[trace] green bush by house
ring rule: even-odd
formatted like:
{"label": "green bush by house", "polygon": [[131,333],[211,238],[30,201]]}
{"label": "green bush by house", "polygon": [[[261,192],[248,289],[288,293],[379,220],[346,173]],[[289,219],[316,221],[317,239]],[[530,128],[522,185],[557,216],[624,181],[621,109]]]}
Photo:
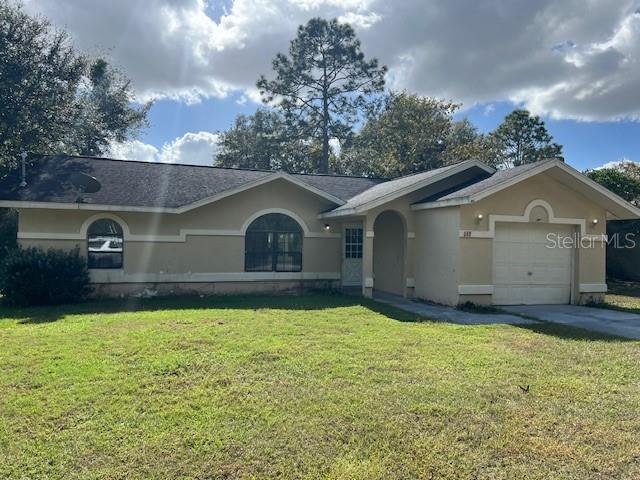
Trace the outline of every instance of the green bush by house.
{"label": "green bush by house", "polygon": [[85,259],[80,256],[78,248],[72,251],[64,251],[51,249],[47,251],[35,248],[17,249],[10,252],[4,260],[0,268],[0,291],[3,295],[5,302],[16,305],[45,305],[71,303],[83,300],[90,292],[89,275]]}

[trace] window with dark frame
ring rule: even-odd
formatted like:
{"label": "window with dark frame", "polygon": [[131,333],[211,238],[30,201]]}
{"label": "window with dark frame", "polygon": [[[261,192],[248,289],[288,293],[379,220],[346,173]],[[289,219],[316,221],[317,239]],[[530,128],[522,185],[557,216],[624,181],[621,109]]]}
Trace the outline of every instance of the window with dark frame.
{"label": "window with dark frame", "polygon": [[87,232],[87,250],[88,268],[93,269],[121,269],[123,266],[123,251],[124,241],[122,228],[116,221],[109,219],[99,219],[91,224]]}
{"label": "window with dark frame", "polygon": [[363,230],[360,228],[345,228],[345,258],[361,259],[363,252]]}
{"label": "window with dark frame", "polygon": [[293,219],[287,215],[274,213],[264,215],[254,220],[248,228],[245,235],[245,272],[302,272],[302,247],[303,231],[299,224]]}

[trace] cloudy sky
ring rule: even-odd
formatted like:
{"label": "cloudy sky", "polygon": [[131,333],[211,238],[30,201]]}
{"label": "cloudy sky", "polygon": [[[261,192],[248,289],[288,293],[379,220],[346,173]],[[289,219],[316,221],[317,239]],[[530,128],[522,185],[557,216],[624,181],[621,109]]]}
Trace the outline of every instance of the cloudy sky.
{"label": "cloudy sky", "polygon": [[254,85],[260,73],[269,73],[271,60],[278,51],[285,51],[298,26],[314,16],[335,17],[352,24],[359,34],[366,55],[376,57],[389,67],[388,86],[463,102],[466,114],[483,132],[493,129],[516,104],[543,115],[553,136],[565,146],[565,158],[577,168],[588,168],[625,158],[640,162],[640,0],[264,0],[25,0],[28,11],[43,14],[71,33],[78,47],[96,53],[108,53],[133,81],[139,98],[157,100],[150,114],[151,127],[136,141],[114,147],[112,154],[127,158],[207,164],[215,150],[216,132],[228,128],[238,113],[251,113],[257,106]]}

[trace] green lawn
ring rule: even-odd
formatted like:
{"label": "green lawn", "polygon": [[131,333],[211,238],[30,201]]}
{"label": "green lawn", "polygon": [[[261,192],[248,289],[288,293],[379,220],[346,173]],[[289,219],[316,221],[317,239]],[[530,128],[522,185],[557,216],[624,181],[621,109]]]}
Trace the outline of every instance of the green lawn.
{"label": "green lawn", "polygon": [[147,300],[134,304],[119,302],[30,310],[0,309],[0,478],[38,479],[195,478],[505,478],[640,478],[640,343],[547,324],[528,328],[499,325],[473,327],[423,321],[375,303],[348,297],[321,295],[296,298],[258,297]]}
{"label": "green lawn", "polygon": [[603,306],[606,308],[610,308],[619,310],[628,311],[635,313],[640,313],[640,283],[624,282],[609,282],[609,292],[606,296],[606,300]]}

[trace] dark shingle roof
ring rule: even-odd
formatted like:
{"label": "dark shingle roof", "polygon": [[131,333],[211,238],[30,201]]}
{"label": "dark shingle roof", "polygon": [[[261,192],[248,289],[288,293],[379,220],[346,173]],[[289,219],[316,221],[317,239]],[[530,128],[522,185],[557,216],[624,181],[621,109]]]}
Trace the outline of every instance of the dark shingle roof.
{"label": "dark shingle roof", "polygon": [[[84,195],[85,202],[98,205],[116,205],[120,206],[178,208],[268,177],[276,172],[176,164],[168,164],[74,156],[45,156],[33,160],[27,168],[27,187],[19,188],[20,172],[16,171],[0,181],[0,200],[63,203],[76,203],[79,191],[69,182],[72,174],[79,172],[94,176],[103,186],[98,193]],[[380,179],[326,175],[292,174],[294,178],[344,201],[381,182]]]}
{"label": "dark shingle roof", "polygon": [[[368,208],[375,201],[382,199],[390,200],[407,193],[431,185],[435,186],[442,180],[459,174],[463,176],[458,178],[456,188],[461,188],[471,183],[480,181],[492,174],[493,170],[474,160],[468,160],[431,170],[408,175],[390,180],[376,185],[350,199],[347,203],[331,211],[331,216],[353,214]],[[464,176],[471,174],[472,178],[465,180]]]}
{"label": "dark shingle roof", "polygon": [[453,200],[468,197],[477,193],[481,192],[499,184],[507,181],[532,169],[540,166],[544,162],[527,164],[517,167],[497,171],[492,175],[485,179],[477,182],[465,185],[465,184],[460,185],[456,188],[445,191],[439,194],[424,200],[420,203],[449,200]]}
{"label": "dark shingle roof", "polygon": [[418,183],[422,181],[436,176],[459,165],[455,164],[419,173],[401,177],[376,185],[350,199],[346,204],[334,210],[334,212],[340,212],[355,209],[372,201],[386,196],[404,188]]}

